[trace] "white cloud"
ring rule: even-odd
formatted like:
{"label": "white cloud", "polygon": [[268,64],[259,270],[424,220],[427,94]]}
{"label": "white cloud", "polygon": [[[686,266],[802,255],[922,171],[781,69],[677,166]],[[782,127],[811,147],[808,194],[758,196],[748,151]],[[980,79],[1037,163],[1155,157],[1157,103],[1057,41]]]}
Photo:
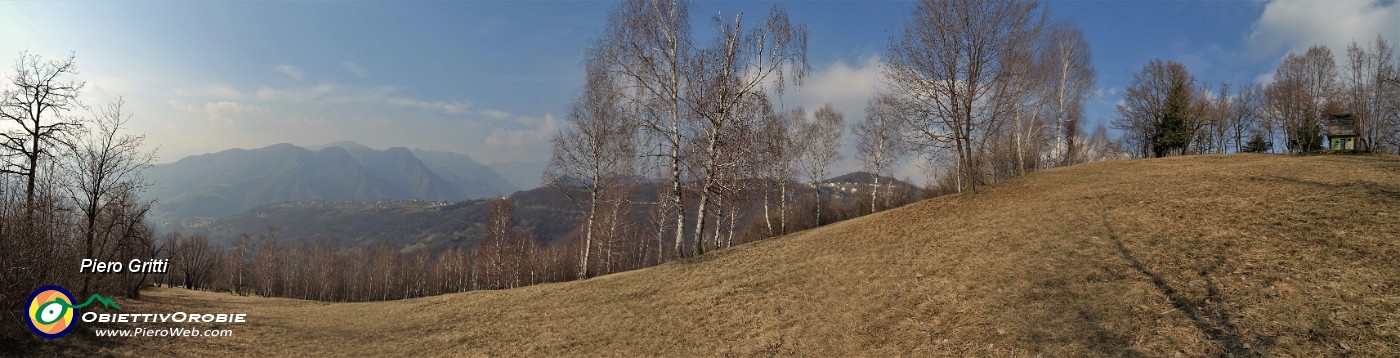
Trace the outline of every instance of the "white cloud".
{"label": "white cloud", "polygon": [[232,87],[227,85],[220,84],[211,86],[206,89],[206,92],[214,97],[235,99],[243,97],[242,93]]}
{"label": "white cloud", "polygon": [[370,88],[346,86],[331,84],[321,84],[312,87],[294,88],[282,88],[260,87],[256,93],[257,98],[264,101],[299,102],[322,102],[338,104],[355,103],[379,103],[402,107],[415,108],[455,115],[467,113],[471,106],[471,102],[464,100],[440,101],[419,99],[396,94],[400,89],[389,86],[374,87]]}
{"label": "white cloud", "polygon": [[366,69],[354,62],[346,60],[342,60],[341,63],[342,67],[351,72],[361,79],[365,79],[368,73]]}
{"label": "white cloud", "polygon": [[1107,88],[1094,88],[1089,95],[1089,100],[1100,100],[1119,95],[1119,90],[1115,87],[1111,87]]}
{"label": "white cloud", "polygon": [[230,85],[224,84],[212,84],[203,87],[191,89],[176,89],[172,91],[175,95],[187,97],[201,97],[223,99],[240,99],[244,97],[243,93]]}
{"label": "white cloud", "polygon": [[169,107],[176,109],[186,111],[197,111],[198,109],[193,105],[189,104],[176,100],[171,99],[166,102]]}
{"label": "white cloud", "polygon": [[205,105],[205,110],[210,121],[228,124],[232,123],[236,120],[246,118],[252,116],[265,116],[269,113],[264,109],[258,106],[229,101],[222,101],[209,103]]}
{"label": "white cloud", "polygon": [[256,97],[261,100],[272,101],[305,102],[320,99],[333,91],[337,90],[337,86],[329,84],[323,84],[307,88],[293,89],[277,89],[266,87],[259,88],[256,93]]}
{"label": "white cloud", "polygon": [[463,101],[432,101],[422,100],[404,97],[389,97],[384,100],[390,104],[401,106],[419,108],[427,110],[439,111],[448,114],[461,114],[466,112],[470,106],[470,103]]}
{"label": "white cloud", "polygon": [[810,104],[817,106],[826,103],[836,103],[853,104],[857,107],[863,108],[864,102],[876,92],[877,87],[881,81],[881,64],[878,56],[868,56],[854,67],[842,61],[837,61],[825,68],[811,73],[803,87],[798,92],[801,99]]}
{"label": "white cloud", "polygon": [[507,112],[496,110],[487,109],[480,112],[480,114],[494,120],[504,120],[510,118],[511,114]]}
{"label": "white cloud", "polygon": [[284,64],[280,64],[275,68],[279,71],[289,76],[297,81],[301,81],[304,77],[304,72],[298,68],[294,66]]}
{"label": "white cloud", "polygon": [[1254,83],[1262,85],[1266,85],[1272,83],[1276,72],[1272,70],[1264,72],[1255,78]]}
{"label": "white cloud", "polygon": [[493,130],[491,135],[486,138],[486,144],[490,146],[513,146],[511,147],[546,143],[544,142],[553,137],[559,130],[559,125],[552,115],[546,114],[537,127],[531,129],[515,130],[505,129],[498,127]]}
{"label": "white cloud", "polygon": [[1331,48],[1334,55],[1343,55],[1347,45],[1354,41],[1361,44],[1372,42],[1379,34],[1393,44],[1400,40],[1400,2],[1391,1],[1387,4],[1374,0],[1288,1],[1275,0],[1268,3],[1260,17],[1253,25],[1248,39],[1249,53],[1257,59],[1270,57],[1286,51],[1301,52],[1314,45],[1323,45]]}
{"label": "white cloud", "polygon": [[124,77],[95,75],[90,77],[86,80],[86,90],[107,99],[111,99],[123,94],[135,92],[138,88],[133,79]]}

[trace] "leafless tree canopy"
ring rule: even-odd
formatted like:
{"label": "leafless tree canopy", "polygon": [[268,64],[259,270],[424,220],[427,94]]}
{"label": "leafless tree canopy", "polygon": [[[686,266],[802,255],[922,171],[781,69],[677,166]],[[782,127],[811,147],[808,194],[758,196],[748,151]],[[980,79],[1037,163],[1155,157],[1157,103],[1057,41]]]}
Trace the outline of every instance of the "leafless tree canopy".
{"label": "leafless tree canopy", "polygon": [[[550,163],[544,174],[544,183],[557,188],[584,212],[583,239],[578,277],[583,279],[589,276],[588,267],[600,206],[611,204],[620,209],[627,205],[623,196],[613,195],[612,190],[627,190],[630,181],[636,176],[637,148],[635,116],[623,102],[623,93],[611,73],[597,61],[590,61],[587,67],[587,80],[583,93],[575,104],[568,117],[569,128],[553,139],[554,148]],[[617,202],[601,203],[607,197]],[[575,194],[581,188],[585,193]]]}
{"label": "leafless tree canopy", "polygon": [[842,132],[844,131],[845,116],[828,103],[814,113],[815,120],[803,123],[798,136],[803,140],[807,148],[802,152],[801,163],[809,181],[815,189],[814,200],[817,225],[821,225],[821,194],[822,184],[829,175],[831,163],[842,157],[840,152]]}
{"label": "leafless tree canopy", "polygon": [[1027,51],[1039,36],[1045,16],[1036,3],[1005,0],[983,1],[948,0],[926,0],[920,2],[903,32],[891,40],[884,70],[886,81],[901,100],[912,103],[911,126],[919,132],[914,141],[920,148],[943,148],[956,150],[961,181],[973,192],[981,181],[975,144],[1015,107],[992,98],[1016,72],[1007,66],[1007,59]]}
{"label": "leafless tree canopy", "polygon": [[675,245],[678,255],[683,256],[685,218],[683,162],[691,163],[689,174],[698,183],[692,253],[699,254],[704,250],[700,237],[705,228],[711,195],[723,195],[727,189],[722,187],[723,178],[740,166],[724,152],[746,128],[752,128],[759,118],[751,109],[764,106],[769,95],[780,95],[788,82],[800,84],[806,73],[806,28],[791,22],[787,13],[776,5],[758,26],[747,27],[741,15],[712,18],[717,37],[708,45],[697,44],[693,39],[689,25],[689,3],[678,1],[626,1],[614,12],[599,48],[598,61],[621,81],[627,102],[638,110],[641,125],[649,134],[648,143],[660,143],[654,153],[644,153],[667,160],[673,189],[669,196],[670,206],[675,212]]}
{"label": "leafless tree canopy", "polygon": [[864,169],[874,175],[874,181],[871,187],[871,213],[878,211],[881,176],[885,175],[906,156],[906,145],[901,140],[901,133],[905,131],[903,115],[897,99],[887,94],[880,94],[868,100],[866,108],[866,118],[852,127],[852,133],[857,137],[856,154],[860,160]]}
{"label": "leafless tree canopy", "polygon": [[[130,114],[124,112],[122,99],[92,111],[78,99],[84,83],[72,77],[77,75],[74,57],[52,62],[34,54],[21,53],[6,85],[0,87],[0,160],[0,302],[5,302],[5,320],[15,319],[23,297],[41,284],[59,284],[77,289],[78,296],[94,292],[116,292],[137,298],[141,286],[152,281],[149,273],[125,271],[113,274],[83,274],[66,265],[84,260],[115,261],[120,258],[154,258],[169,254],[168,248],[159,245],[146,221],[152,203],[138,197],[147,184],[139,173],[154,159],[154,153],[143,150],[144,136],[126,132]],[[0,327],[0,342],[15,338],[15,330]]]}
{"label": "leafless tree canopy", "polygon": [[85,83],[69,78],[78,73],[73,55],[62,61],[47,61],[34,54],[22,53],[16,62],[10,88],[6,88],[0,101],[0,118],[19,127],[5,132],[0,132],[0,145],[3,149],[4,166],[0,172],[22,176],[27,180],[26,191],[26,203],[32,206],[42,160],[54,158],[61,151],[73,147],[71,135],[83,125],[68,113],[81,107],[77,97]]}
{"label": "leafless tree canopy", "polygon": [[1084,102],[1088,99],[1095,83],[1095,72],[1091,63],[1091,49],[1083,34],[1078,28],[1062,23],[1058,23],[1050,27],[1046,35],[1048,43],[1043,47],[1042,62],[1044,66],[1050,66],[1051,85],[1046,88],[1054,94],[1044,97],[1053,99],[1055,134],[1054,161],[1060,165],[1073,164],[1075,155],[1073,141],[1076,133],[1068,133],[1067,129],[1077,127],[1082,118]]}
{"label": "leafless tree canopy", "polygon": [[1182,64],[1172,61],[1153,60],[1134,76],[1130,86],[1124,91],[1123,102],[1116,107],[1119,117],[1113,124],[1124,132],[1140,155],[1157,157],[1183,154],[1189,146],[1197,131],[1203,124],[1196,79]]}
{"label": "leafless tree canopy", "polygon": [[1276,72],[1274,80],[1268,87],[1267,94],[1270,106],[1276,118],[1282,125],[1288,150],[1304,152],[1322,149],[1323,122],[1322,117],[1324,107],[1329,100],[1334,100],[1337,93],[1337,70],[1333,56],[1328,48],[1321,46],[1314,46],[1302,55],[1291,53],[1287,56]]}
{"label": "leafless tree canopy", "polygon": [[[136,203],[126,199],[135,196],[148,185],[141,177],[141,170],[147,168],[154,159],[154,152],[143,151],[144,135],[122,134],[122,128],[131,118],[130,114],[123,114],[124,99],[119,99],[101,109],[90,122],[71,149],[70,173],[73,183],[66,188],[70,198],[77,206],[81,214],[85,246],[85,257],[110,260],[112,256],[98,256],[102,251],[114,256],[115,251],[101,249],[113,244],[115,240],[130,240],[130,237],[113,237],[112,223],[100,220],[104,212],[110,212],[120,205],[140,205],[140,208],[119,208],[123,212],[143,212],[149,209],[149,204]],[[90,291],[92,274],[85,277],[83,292]]]}
{"label": "leafless tree canopy", "polygon": [[1345,93],[1343,97],[1351,114],[1355,120],[1359,144],[1358,149],[1370,152],[1388,151],[1393,153],[1400,152],[1400,88],[1400,64],[1397,64],[1394,47],[1379,35],[1365,47],[1354,42],[1347,49],[1343,86]]}

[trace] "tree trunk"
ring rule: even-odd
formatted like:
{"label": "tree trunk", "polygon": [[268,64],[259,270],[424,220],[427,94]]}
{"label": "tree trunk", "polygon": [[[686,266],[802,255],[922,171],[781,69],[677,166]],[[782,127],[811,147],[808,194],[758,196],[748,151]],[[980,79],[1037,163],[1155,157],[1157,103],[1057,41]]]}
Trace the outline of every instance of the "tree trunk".
{"label": "tree trunk", "polygon": [[874,176],[874,182],[872,186],[871,193],[872,198],[871,209],[872,214],[876,212],[877,206],[878,188],[880,184],[880,176],[877,172]]}
{"label": "tree trunk", "polygon": [[1067,90],[1068,74],[1071,54],[1064,54],[1061,59],[1061,79],[1058,94],[1058,101],[1056,117],[1056,154],[1059,158],[1055,158],[1057,166],[1065,165],[1068,148],[1065,148],[1065,142],[1064,138],[1066,134],[1064,130],[1067,114],[1065,107],[1065,93]]}
{"label": "tree trunk", "polygon": [[786,178],[780,179],[780,214],[779,212],[780,220],[780,234],[787,234],[787,203],[788,203],[786,194],[787,182]]}
{"label": "tree trunk", "polygon": [[765,183],[763,189],[763,206],[764,218],[767,230],[768,236],[775,236],[773,229],[772,220],[770,214],[770,184]]}
{"label": "tree trunk", "polygon": [[694,230],[693,242],[694,246],[692,252],[694,256],[698,256],[704,253],[703,244],[703,237],[704,221],[706,218],[706,207],[708,200],[708,191],[701,187],[698,200],[698,205],[696,213],[696,222]]}
{"label": "tree trunk", "polygon": [[[584,245],[583,246],[581,263],[578,272],[578,279],[582,280],[589,277],[588,270],[589,259],[591,251],[592,234],[596,216],[597,200],[598,195],[596,190],[592,190],[590,196],[590,205],[588,214],[586,221]],[[595,181],[595,187],[597,182]]]}

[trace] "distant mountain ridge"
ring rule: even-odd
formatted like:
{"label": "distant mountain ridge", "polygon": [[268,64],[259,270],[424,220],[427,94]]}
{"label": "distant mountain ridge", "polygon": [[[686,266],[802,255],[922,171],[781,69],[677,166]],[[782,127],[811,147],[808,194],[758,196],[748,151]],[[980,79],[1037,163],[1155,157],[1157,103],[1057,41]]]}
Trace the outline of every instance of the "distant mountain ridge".
{"label": "distant mountain ridge", "polygon": [[285,143],[254,149],[235,149],[187,157],[172,163],[155,165],[145,173],[153,183],[147,195],[157,201],[155,215],[169,217],[221,217],[235,214],[257,206],[274,203],[322,200],[331,201],[421,200],[430,201],[459,201],[508,194],[518,189],[493,170],[464,154],[435,151],[415,150],[399,147],[378,150],[352,142],[337,142],[308,148]]}
{"label": "distant mountain ridge", "polygon": [[486,165],[522,190],[528,190],[538,188],[544,185],[542,182],[542,174],[548,165],[548,161],[509,161],[507,162],[495,162]]}

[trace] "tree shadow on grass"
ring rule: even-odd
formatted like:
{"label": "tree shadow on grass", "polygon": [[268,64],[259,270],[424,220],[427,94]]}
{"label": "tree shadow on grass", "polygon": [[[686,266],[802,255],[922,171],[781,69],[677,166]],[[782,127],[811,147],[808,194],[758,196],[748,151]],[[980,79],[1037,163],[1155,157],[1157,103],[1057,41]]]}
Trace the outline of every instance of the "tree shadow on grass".
{"label": "tree shadow on grass", "polygon": [[1231,313],[1223,306],[1224,302],[1215,283],[1208,274],[1223,263],[1225,255],[1217,255],[1215,262],[1199,273],[1206,281],[1207,291],[1203,300],[1193,300],[1184,296],[1158,273],[1152,272],[1126,247],[1109,220],[1107,211],[1105,208],[1102,212],[1103,223],[1111,240],[1119,253],[1136,271],[1149,278],[1156,288],[1166,296],[1174,308],[1184,313],[1205,336],[1221,345],[1226,356],[1246,356],[1253,355],[1240,339],[1239,330],[1231,320]]}

